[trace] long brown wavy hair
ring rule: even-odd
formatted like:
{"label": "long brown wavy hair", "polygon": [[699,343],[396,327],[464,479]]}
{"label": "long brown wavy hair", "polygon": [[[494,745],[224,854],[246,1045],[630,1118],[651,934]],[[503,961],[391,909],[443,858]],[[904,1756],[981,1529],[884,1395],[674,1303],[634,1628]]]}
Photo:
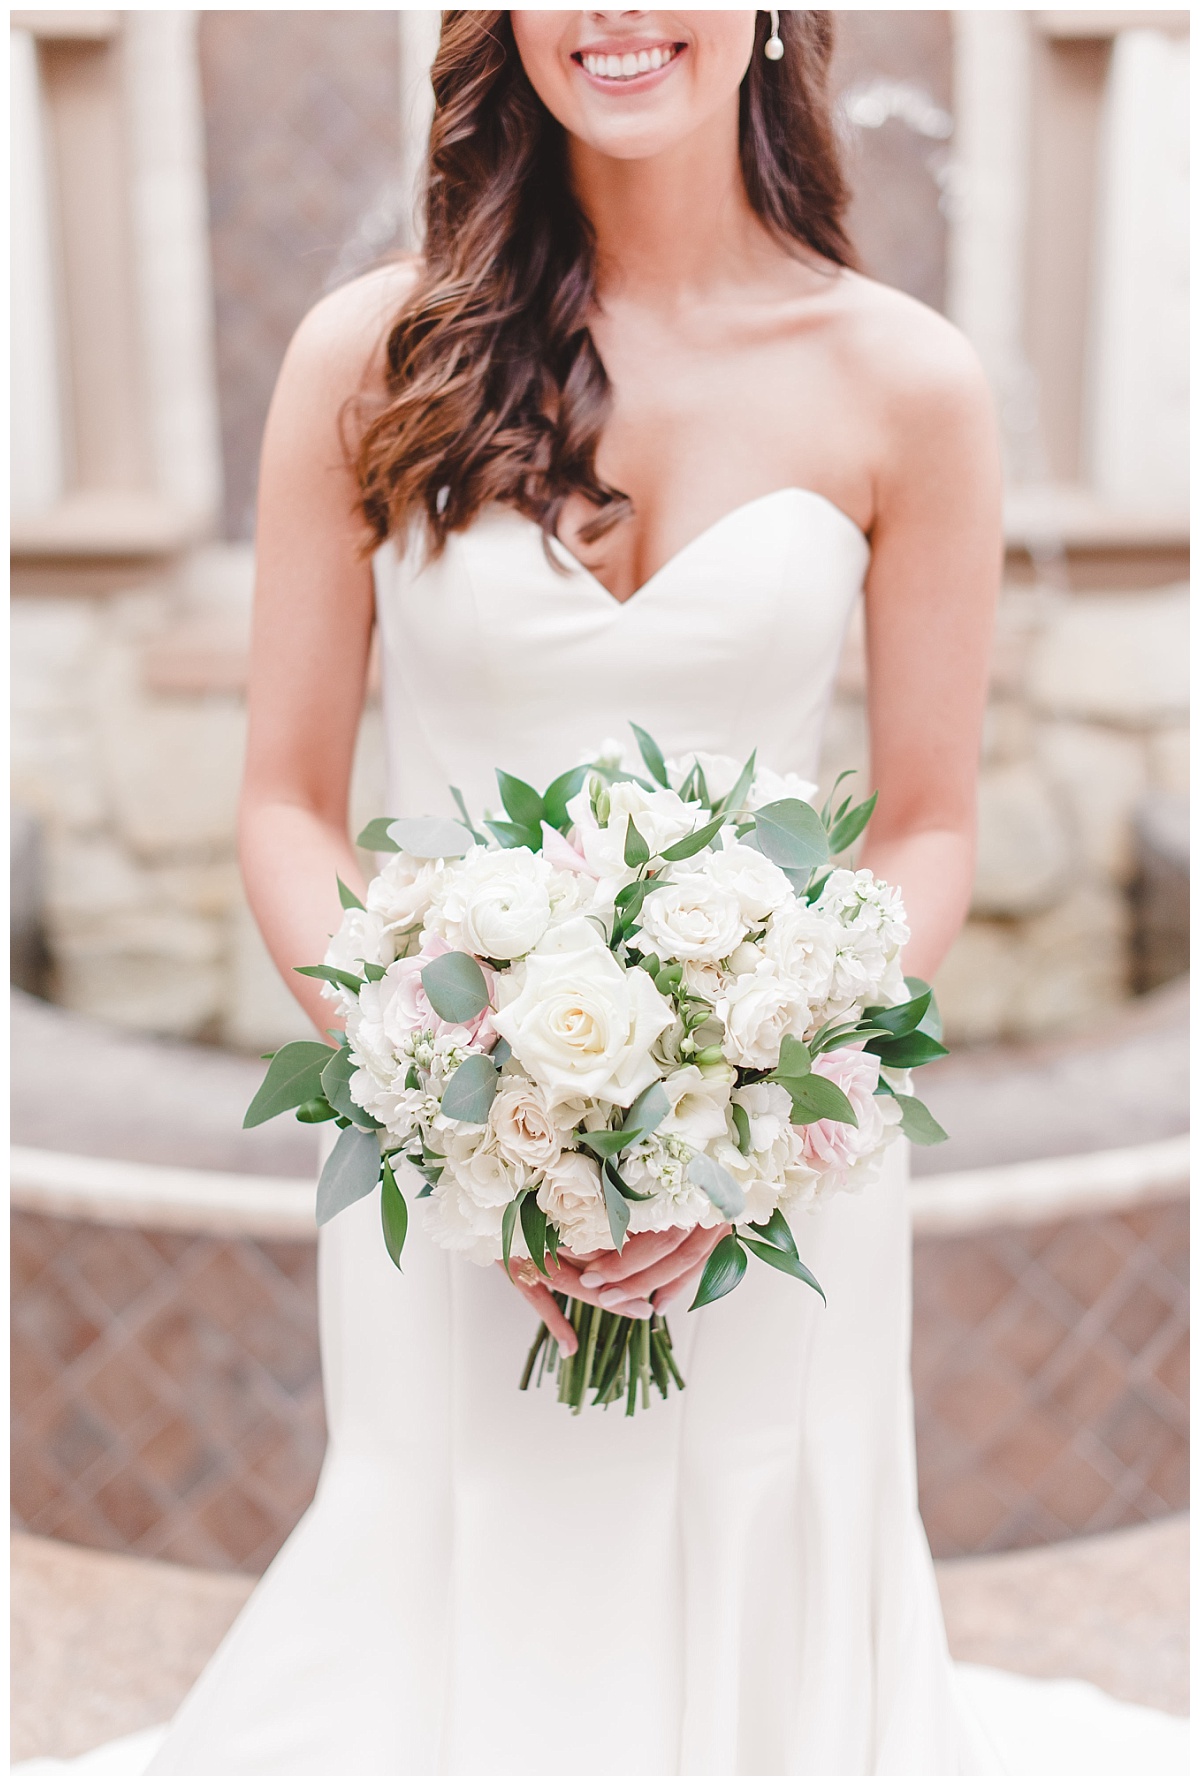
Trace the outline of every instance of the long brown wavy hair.
{"label": "long brown wavy hair", "polygon": [[[633,511],[628,497],[599,477],[595,457],[611,400],[610,383],[588,326],[597,295],[594,236],[570,189],[564,131],[535,94],[520,62],[508,11],[443,11],[440,44],[431,72],[435,101],[426,175],[423,271],[386,339],[386,403],[361,430],[355,466],[372,547],[423,512],[435,554],[489,502],[509,504],[554,536],[565,501],[578,494],[596,510],[580,537],[594,539]],[[848,196],[839,161],[826,85],[833,31],[828,12],[782,11],[783,59],[765,60],[766,17],[758,15],[753,55],[740,92],[740,162],[752,209],[783,245],[813,250],[830,263],[855,264],[842,219]]]}

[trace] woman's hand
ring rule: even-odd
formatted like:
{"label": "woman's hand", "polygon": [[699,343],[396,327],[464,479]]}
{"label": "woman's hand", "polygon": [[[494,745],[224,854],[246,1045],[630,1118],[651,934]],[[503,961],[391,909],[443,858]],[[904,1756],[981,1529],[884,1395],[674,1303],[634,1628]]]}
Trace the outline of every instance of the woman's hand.
{"label": "woman's hand", "polygon": [[529,1260],[513,1260],[511,1273],[513,1283],[539,1315],[566,1356],[578,1348],[573,1328],[554,1300],[553,1291],[620,1315],[644,1320],[685,1293],[691,1295],[710,1252],[731,1229],[724,1225],[715,1228],[687,1230],[674,1228],[655,1233],[632,1236],[621,1253],[611,1249],[579,1257],[561,1249],[557,1265],[548,1257],[544,1277]]}

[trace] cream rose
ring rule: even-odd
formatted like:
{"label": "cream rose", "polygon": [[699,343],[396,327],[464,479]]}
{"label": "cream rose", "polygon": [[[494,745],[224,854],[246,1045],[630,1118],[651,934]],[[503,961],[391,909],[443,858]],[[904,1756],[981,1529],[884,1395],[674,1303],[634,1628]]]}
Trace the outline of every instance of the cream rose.
{"label": "cream rose", "polygon": [[810,1005],[820,1004],[829,996],[834,970],[838,932],[827,916],[805,905],[795,903],[777,912],[772,918],[761,943],[764,955],[773,963],[781,976],[802,989]]}
{"label": "cream rose", "polygon": [[539,1206],[558,1229],[563,1245],[578,1256],[612,1247],[612,1237],[598,1168],[592,1160],[577,1152],[564,1152],[546,1170],[536,1195]]}
{"label": "cream rose", "polygon": [[554,1166],[562,1150],[560,1134],[539,1088],[529,1079],[518,1076],[503,1079],[489,1112],[489,1128],[503,1157],[513,1164],[535,1171]]}
{"label": "cream rose", "polygon": [[537,1080],[551,1104],[585,1095],[626,1106],[659,1075],[650,1048],[672,1019],[673,1010],[641,968],[621,969],[592,924],[575,918],[550,931],[541,946],[526,958],[519,976],[501,978],[496,989],[501,1006],[494,1020],[497,1031],[508,1041],[524,1070]]}
{"label": "cream rose", "polygon": [[715,877],[706,872],[681,875],[650,893],[642,905],[639,922],[641,929],[640,947],[672,960],[714,963],[728,956],[744,938],[745,926],[738,898],[715,882]]}
{"label": "cream rose", "polygon": [[780,1045],[785,1035],[802,1036],[809,1021],[810,1009],[798,987],[780,977],[774,963],[764,958],[750,973],[739,974],[718,998],[714,1009],[726,1032],[725,1054],[733,1063],[754,1069],[771,1068],[778,1064]]}
{"label": "cream rose", "polygon": [[794,899],[794,890],[784,871],[760,852],[734,840],[704,858],[705,874],[718,886],[736,899],[743,920],[748,924],[757,925]]}
{"label": "cream rose", "polygon": [[399,936],[419,928],[445,866],[443,859],[422,859],[402,851],[386,857],[383,867],[371,882],[366,901],[367,910],[378,917],[387,928]]}

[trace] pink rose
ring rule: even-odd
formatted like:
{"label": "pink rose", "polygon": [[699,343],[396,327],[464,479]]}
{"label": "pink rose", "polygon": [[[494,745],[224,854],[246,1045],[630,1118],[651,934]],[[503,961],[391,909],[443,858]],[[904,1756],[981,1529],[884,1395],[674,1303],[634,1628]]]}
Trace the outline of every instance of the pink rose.
{"label": "pink rose", "polygon": [[879,1058],[855,1048],[842,1048],[818,1056],[812,1070],[838,1086],[845,1094],[854,1111],[859,1126],[825,1119],[799,1129],[804,1162],[819,1173],[836,1175],[825,1184],[828,1189],[843,1188],[854,1165],[879,1149],[884,1139],[885,1122],[879,1099],[874,1095],[879,1079]]}
{"label": "pink rose", "polygon": [[488,990],[489,1005],[474,1019],[464,1024],[451,1023],[439,1016],[430,1003],[421,978],[422,969],[436,957],[451,951],[449,944],[440,937],[427,933],[422,952],[393,963],[380,984],[384,1007],[384,1030],[395,1047],[409,1033],[431,1030],[435,1037],[456,1046],[490,1050],[498,1036],[493,1024],[495,988],[495,972],[484,962],[479,962]]}

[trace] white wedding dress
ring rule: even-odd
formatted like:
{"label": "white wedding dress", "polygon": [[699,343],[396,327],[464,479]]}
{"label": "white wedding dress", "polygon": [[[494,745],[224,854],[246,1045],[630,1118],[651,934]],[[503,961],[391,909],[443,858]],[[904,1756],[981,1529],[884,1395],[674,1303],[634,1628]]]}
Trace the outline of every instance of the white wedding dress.
{"label": "white wedding dress", "polygon": [[[376,1199],[360,1202],[321,1232],[321,1326],[330,1444],[316,1498],[149,1761],[149,1774],[927,1774],[1045,1772],[1182,1772],[1182,1724],[1074,1684],[1062,1689],[954,1667],[948,1656],[930,1556],[918,1516],[909,1376],[910,1246],[902,1143],[873,1190],[839,1197],[798,1219],[798,1248],[825,1288],[829,1303],[755,1262],[738,1293],[696,1314],[670,1313],[687,1391],[628,1420],[619,1409],[571,1417],[548,1388],[517,1392],[536,1317],[496,1269],[479,1269],[431,1246],[414,1218],[400,1276],[385,1254]],[[812,776],[843,635],[869,559],[865,536],[831,501],[787,488],[738,507],[679,552],[623,606],[564,550],[552,568],[537,527],[510,511],[490,510],[433,562],[383,546],[375,558],[392,814],[453,813],[449,785],[460,787],[475,815],[497,804],[496,765],[540,786],[632,720],[650,729],[669,757],[700,747]],[[1013,1737],[1020,1722],[1044,1732],[1044,1766]]]}

